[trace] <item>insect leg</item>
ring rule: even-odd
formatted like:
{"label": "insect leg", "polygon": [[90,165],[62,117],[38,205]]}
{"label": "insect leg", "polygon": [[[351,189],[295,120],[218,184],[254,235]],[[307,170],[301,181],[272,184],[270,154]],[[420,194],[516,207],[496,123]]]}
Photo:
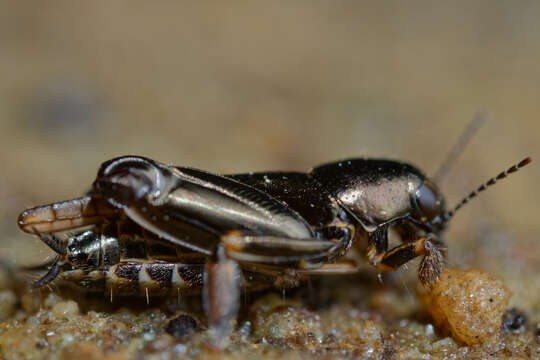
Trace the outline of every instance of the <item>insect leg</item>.
{"label": "insect leg", "polygon": [[104,218],[114,216],[118,211],[112,208],[99,198],[85,197],[77,198],[66,201],[31,208],[24,211],[19,215],[18,222],[19,227],[24,231],[28,233],[35,233],[39,232],[46,233],[50,233],[67,230],[100,222]]}
{"label": "insect leg", "polygon": [[268,236],[257,236],[245,235],[235,232],[231,232],[220,239],[224,243],[229,257],[242,263],[246,263],[267,264],[279,266],[300,267],[302,263],[310,262],[315,263],[323,261],[339,244],[328,240],[310,239],[296,239]]}
{"label": "insect leg", "polygon": [[318,268],[314,269],[303,269],[295,271],[299,274],[304,275],[326,275],[349,274],[353,274],[357,273],[359,269],[358,265],[353,261],[348,262],[334,263],[325,264]]}
{"label": "insect leg", "polygon": [[218,346],[220,346],[231,325],[231,321],[235,319],[237,315],[240,303],[240,269],[238,263],[227,256],[225,246],[220,243],[214,256],[207,261],[204,277],[203,292],[203,301],[204,309],[208,319],[209,324],[212,330],[213,341]]}
{"label": "insect leg", "polygon": [[371,254],[370,261],[375,268],[380,271],[386,272],[395,270],[407,262],[418,256],[425,255],[419,269],[419,280],[425,285],[429,286],[437,280],[439,275],[442,270],[444,260],[441,251],[432,242],[430,237],[423,237],[413,242],[402,244],[380,254]]}

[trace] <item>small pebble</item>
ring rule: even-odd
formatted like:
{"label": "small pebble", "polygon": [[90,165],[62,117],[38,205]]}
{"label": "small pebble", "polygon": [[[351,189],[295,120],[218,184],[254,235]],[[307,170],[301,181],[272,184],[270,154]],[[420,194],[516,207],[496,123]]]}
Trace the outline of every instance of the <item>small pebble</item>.
{"label": "small pebble", "polygon": [[188,337],[192,333],[198,330],[198,325],[195,319],[188,315],[183,314],[170,320],[166,328],[166,332],[175,337],[176,338],[184,339]]}
{"label": "small pebble", "polygon": [[48,309],[50,309],[52,308],[59,303],[62,302],[62,298],[58,295],[52,292],[48,294],[43,302],[43,306]]}
{"label": "small pebble", "polygon": [[527,323],[527,318],[525,314],[521,311],[515,308],[513,308],[506,311],[503,315],[503,319],[502,323],[503,331],[507,332],[511,332],[516,334],[521,332],[525,329],[524,325]]}
{"label": "small pebble", "polygon": [[15,294],[10,290],[0,291],[0,321],[6,320],[14,313],[17,302],[17,298]]}
{"label": "small pebble", "polygon": [[446,268],[426,298],[427,308],[441,331],[452,334],[453,338],[458,342],[470,345],[495,342],[499,338],[503,314],[507,306],[510,294],[502,282],[488,273],[477,270],[471,270],[465,271]]}
{"label": "small pebble", "polygon": [[432,344],[432,349],[437,352],[445,352],[449,350],[453,349],[457,347],[457,344],[452,340],[453,339],[448,337],[437,341]]}
{"label": "small pebble", "polygon": [[60,302],[53,306],[52,310],[50,311],[57,317],[67,317],[77,315],[79,314],[79,307],[77,303],[75,301],[69,300],[70,301],[66,301]]}
{"label": "small pebble", "polygon": [[240,326],[239,331],[243,336],[249,336],[252,330],[252,324],[250,321],[246,321]]}

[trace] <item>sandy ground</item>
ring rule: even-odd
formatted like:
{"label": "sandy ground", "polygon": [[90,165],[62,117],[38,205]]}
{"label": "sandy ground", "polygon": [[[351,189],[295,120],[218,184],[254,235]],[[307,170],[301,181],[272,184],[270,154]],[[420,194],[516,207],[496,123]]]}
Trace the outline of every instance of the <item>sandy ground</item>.
{"label": "sandy ground", "polygon": [[[25,207],[76,197],[88,190],[100,162],[122,154],[140,154],[165,162],[227,173],[272,169],[305,170],[319,163],[352,156],[390,157],[410,161],[432,175],[475,113],[485,109],[490,118],[441,185],[449,204],[453,204],[477,185],[527,155],[540,160],[538,108],[540,73],[540,5],[535,2],[480,1],[472,3],[317,1],[231,2],[178,2],[157,5],[141,1],[76,3],[64,0],[49,4],[0,1],[0,166],[0,220],[2,260],[16,265],[38,263],[51,254],[39,241],[18,231],[14,220]],[[517,308],[527,319],[524,325],[505,333],[497,347],[464,347],[437,331],[417,295],[416,263],[379,283],[370,268],[357,276],[323,279],[291,293],[248,294],[228,356],[234,358],[333,356],[390,359],[486,358],[533,358],[539,354],[538,327],[540,320],[540,227],[538,216],[540,168],[536,162],[476,200],[458,213],[446,234],[450,266],[481,269],[501,279],[513,294],[509,306]],[[62,291],[53,295],[28,293],[18,274],[3,274],[0,295],[0,350],[5,358],[142,358],[144,353],[159,358],[220,356],[202,346],[203,329],[183,339],[166,333],[168,321],[178,309],[186,311],[203,326],[198,298],[182,300],[181,307],[158,303],[125,306]]]}

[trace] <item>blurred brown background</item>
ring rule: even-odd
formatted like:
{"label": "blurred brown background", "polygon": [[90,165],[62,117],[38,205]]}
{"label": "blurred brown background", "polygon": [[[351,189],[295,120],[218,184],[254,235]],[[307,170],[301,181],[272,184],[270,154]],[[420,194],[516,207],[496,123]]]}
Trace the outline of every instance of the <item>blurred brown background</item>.
{"label": "blurred brown background", "polygon": [[[467,124],[480,109],[489,112],[489,119],[442,185],[450,205],[488,178],[529,154],[538,161],[482,196],[457,215],[448,235],[451,261],[457,265],[483,267],[503,276],[508,269],[538,271],[540,224],[538,220],[539,189],[540,1],[411,2],[391,1],[270,1],[264,2],[218,1],[192,2],[99,1],[85,2],[62,1],[48,2],[0,1],[0,216],[2,257],[23,261],[42,258],[49,252],[36,240],[17,231],[15,218],[25,207],[71,198],[88,190],[100,162],[117,155],[140,154],[165,162],[197,167],[224,173],[272,169],[305,170],[319,163],[349,156],[381,156],[408,160],[432,175]],[[477,264],[482,255],[488,262]]]}

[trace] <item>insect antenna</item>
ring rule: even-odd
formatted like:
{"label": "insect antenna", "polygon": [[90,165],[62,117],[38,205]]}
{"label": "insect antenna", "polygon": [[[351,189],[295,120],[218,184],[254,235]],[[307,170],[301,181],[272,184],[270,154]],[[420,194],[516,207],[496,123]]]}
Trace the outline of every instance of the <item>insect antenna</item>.
{"label": "insect antenna", "polygon": [[452,148],[433,177],[432,178],[436,184],[440,184],[445,179],[451,168],[455,163],[473,137],[482,126],[487,119],[487,114],[484,112],[478,112],[472,120],[468,124],[460,136],[456,144]]}
{"label": "insect antenna", "polygon": [[468,203],[471,199],[475,198],[479,193],[485,190],[499,181],[507,177],[508,175],[518,171],[520,169],[530,163],[533,160],[529,157],[526,157],[518,163],[512,166],[506,170],[500,173],[496,176],[490,179],[486,182],[473,191],[459,202],[453,209],[447,212],[443,216],[443,222],[446,222],[453,217],[456,212],[463,206]]}

